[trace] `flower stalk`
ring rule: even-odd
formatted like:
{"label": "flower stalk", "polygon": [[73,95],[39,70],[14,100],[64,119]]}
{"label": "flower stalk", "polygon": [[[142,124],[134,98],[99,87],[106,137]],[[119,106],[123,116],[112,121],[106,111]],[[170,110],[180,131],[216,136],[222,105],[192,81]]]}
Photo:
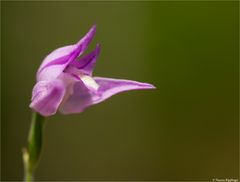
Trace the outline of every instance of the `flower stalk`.
{"label": "flower stalk", "polygon": [[[28,148],[23,150],[23,157],[25,173],[25,181],[30,182],[34,180],[34,172],[39,161],[42,149],[42,135],[45,117],[51,116],[57,113],[57,111],[63,114],[71,114],[83,112],[86,108],[104,101],[112,96],[125,91],[134,90],[152,89],[156,88],[152,84],[134,81],[132,80],[118,79],[92,76],[100,50],[100,46],[98,43],[95,49],[89,53],[83,56],[81,56],[86,50],[94,36],[96,31],[96,27],[94,24],[84,37],[74,44],[58,48],[45,57],[37,72],[36,79],[36,83],[33,89],[30,108],[36,111],[33,115],[28,140]],[[125,68],[123,64],[121,68]]]}
{"label": "flower stalk", "polygon": [[39,161],[42,149],[42,135],[43,131],[44,121],[45,118],[39,114],[35,112],[34,112],[32,116],[31,126],[30,129],[28,139],[28,149],[24,149],[23,152],[23,157],[24,167],[25,173],[24,171],[25,182],[29,182],[33,181],[34,177],[34,171]]}

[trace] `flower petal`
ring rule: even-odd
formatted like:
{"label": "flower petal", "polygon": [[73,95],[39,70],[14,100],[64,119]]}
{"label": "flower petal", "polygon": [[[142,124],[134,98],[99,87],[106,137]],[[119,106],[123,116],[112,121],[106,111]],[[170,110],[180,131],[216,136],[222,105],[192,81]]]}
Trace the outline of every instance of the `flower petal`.
{"label": "flower petal", "polygon": [[96,30],[96,26],[94,25],[82,39],[77,43],[73,45],[66,46],[55,50],[46,57],[38,70],[37,77],[37,81],[44,80],[51,80],[57,78],[63,71],[69,63],[70,63],[84,52],[95,34]]}
{"label": "flower petal", "polygon": [[87,88],[81,80],[80,80],[74,84],[73,88],[72,93],[64,103],[62,103],[60,109],[59,107],[59,111],[63,114],[69,114],[78,113],[82,112],[85,108],[91,105],[92,105],[92,95],[91,91]]}
{"label": "flower petal", "polygon": [[146,89],[151,89],[156,88],[152,85],[147,83],[143,83],[129,80],[115,79],[96,77],[93,78],[100,87],[98,88],[97,92],[92,91],[86,87],[82,81],[80,81],[75,84],[73,93],[63,105],[59,109],[62,114],[68,114],[79,113],[83,111],[88,107],[95,104],[99,103],[116,94],[125,91],[133,90]]}
{"label": "flower petal", "polygon": [[98,93],[99,97],[94,99],[93,103],[96,104],[103,101],[112,96],[121,92],[132,90],[139,90],[148,89],[152,89],[156,88],[152,85],[148,83],[144,83],[130,80],[116,79],[105,78],[99,77],[94,77],[94,79],[100,87],[99,86]]}
{"label": "flower petal", "polygon": [[32,96],[32,101],[30,105],[31,108],[37,112],[44,116],[49,116],[55,114],[61,102],[64,97],[65,90],[65,86],[63,82],[61,80],[57,79],[53,81],[41,81],[36,84],[33,89]]}
{"label": "flower petal", "polygon": [[79,69],[80,69],[80,70],[83,74],[90,75],[91,77],[94,67],[95,67],[97,58],[100,52],[100,46],[101,45],[97,44],[96,49],[91,52],[83,57],[79,60],[75,60],[70,63],[70,65],[71,65]]}

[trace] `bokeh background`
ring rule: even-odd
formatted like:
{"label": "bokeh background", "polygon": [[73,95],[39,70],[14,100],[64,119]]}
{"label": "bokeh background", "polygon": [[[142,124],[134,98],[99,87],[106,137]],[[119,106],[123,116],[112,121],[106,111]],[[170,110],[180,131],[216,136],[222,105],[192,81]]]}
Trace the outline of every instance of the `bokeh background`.
{"label": "bokeh background", "polygon": [[153,83],[158,89],[147,91],[133,91],[114,96],[105,102],[90,108],[81,114],[64,116],[58,115],[49,118],[45,128],[44,139],[44,151],[36,175],[37,180],[191,180],[211,180],[215,178],[239,178],[238,152],[239,152],[238,94],[239,6],[239,2],[235,1],[201,1],[120,2],[1,2],[2,25],[1,30],[2,73],[1,154],[1,176],[2,180],[23,180],[23,170],[21,150],[26,144],[31,115],[31,111],[28,106],[30,102],[31,90],[35,82],[35,73],[43,58],[54,49],[78,41],[95,22],[97,26],[97,34],[89,50],[93,48],[98,41],[102,46],[102,51],[95,71],[95,75],[108,77],[129,79]]}

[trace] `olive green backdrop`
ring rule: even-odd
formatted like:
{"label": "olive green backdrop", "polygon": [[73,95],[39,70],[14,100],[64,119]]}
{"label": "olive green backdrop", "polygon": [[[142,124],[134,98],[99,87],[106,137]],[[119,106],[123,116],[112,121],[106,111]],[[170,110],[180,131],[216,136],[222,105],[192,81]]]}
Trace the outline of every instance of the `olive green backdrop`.
{"label": "olive green backdrop", "polygon": [[196,2],[192,1],[128,2],[2,2],[1,7],[2,83],[2,107],[1,122],[2,149],[1,173],[2,180],[21,180],[23,176],[23,168],[21,154],[21,148],[25,146],[30,123],[31,111],[28,106],[30,102],[31,90],[35,82],[35,73],[43,58],[54,49],[78,41],[88,30],[92,24],[97,23],[97,34],[89,49],[90,50],[99,42],[102,46],[102,51],[95,71],[95,75],[108,77],[129,79],[153,83],[158,89],[147,91],[133,91],[117,95],[105,102],[92,107],[80,114],[64,116],[58,115],[49,118],[45,128],[44,139],[44,151],[36,175],[37,180],[194,180],[211,180],[215,178],[238,178],[238,151],[238,128],[238,80],[239,20],[238,15],[239,11],[238,2],[210,1]]}

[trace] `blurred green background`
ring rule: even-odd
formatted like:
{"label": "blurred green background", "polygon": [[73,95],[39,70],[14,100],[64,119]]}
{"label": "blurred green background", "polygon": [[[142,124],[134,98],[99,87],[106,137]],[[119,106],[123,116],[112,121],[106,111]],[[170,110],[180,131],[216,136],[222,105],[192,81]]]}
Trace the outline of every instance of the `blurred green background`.
{"label": "blurred green background", "polygon": [[239,161],[238,84],[239,17],[239,2],[210,1],[196,2],[192,1],[128,2],[92,2],[1,2],[2,28],[1,36],[2,66],[2,121],[1,125],[2,147],[1,176],[3,180],[21,180],[23,176],[23,170],[21,150],[27,143],[27,136],[30,123],[31,111],[28,106],[30,102],[31,90],[35,82],[35,73],[43,58],[54,49],[78,41],[88,30],[92,24],[97,23],[97,34],[89,49],[90,50],[99,42],[102,46],[102,51],[95,71],[95,75],[108,77],[129,79],[153,83],[158,89],[147,91],[132,91],[115,96],[105,102],[90,108],[81,114],[64,116],[58,115],[49,118],[44,132],[44,151],[36,175],[37,180],[192,180],[212,180],[212,178],[238,178]]}

